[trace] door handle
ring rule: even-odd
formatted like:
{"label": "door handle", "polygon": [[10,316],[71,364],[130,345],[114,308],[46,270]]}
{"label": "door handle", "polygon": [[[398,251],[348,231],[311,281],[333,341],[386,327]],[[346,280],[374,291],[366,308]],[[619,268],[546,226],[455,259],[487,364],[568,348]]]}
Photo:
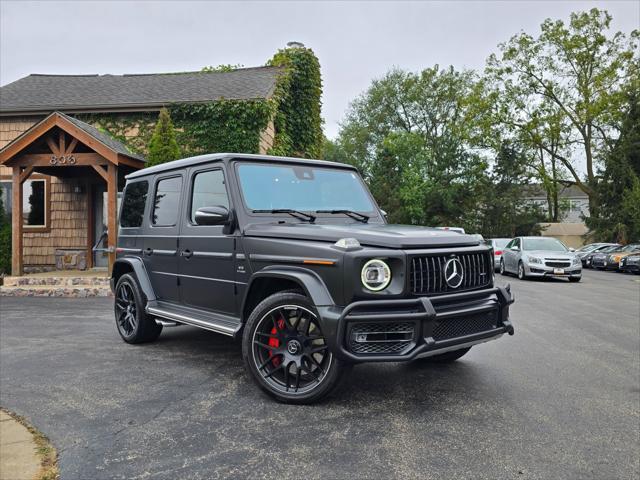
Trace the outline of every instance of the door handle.
{"label": "door handle", "polygon": [[187,249],[188,250],[183,250],[180,252],[180,256],[181,256],[188,259],[189,258],[193,255],[193,253],[192,251]]}
{"label": "door handle", "polygon": [[154,250],[150,248],[146,248],[143,252],[143,254],[148,256],[152,255],[153,251]]}

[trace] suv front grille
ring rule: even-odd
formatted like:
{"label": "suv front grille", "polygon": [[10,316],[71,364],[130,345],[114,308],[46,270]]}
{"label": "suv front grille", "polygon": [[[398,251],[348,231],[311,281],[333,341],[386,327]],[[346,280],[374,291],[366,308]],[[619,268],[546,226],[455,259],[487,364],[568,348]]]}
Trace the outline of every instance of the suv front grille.
{"label": "suv front grille", "polygon": [[458,288],[453,288],[447,284],[444,274],[444,269],[447,262],[453,256],[450,254],[440,255],[418,256],[412,257],[409,277],[411,294],[422,295],[449,292],[456,292],[489,286],[491,282],[491,267],[493,260],[487,253],[460,253],[455,255],[462,265],[463,275],[462,282]]}
{"label": "suv front grille", "polygon": [[369,323],[352,323],[349,335],[349,347],[352,352],[358,354],[401,354],[413,345],[413,341],[415,328],[415,324],[410,322],[373,322]]}
{"label": "suv front grille", "polygon": [[432,336],[435,341],[440,341],[464,336],[491,330],[497,328],[497,312],[493,309],[492,311],[469,315],[462,317],[455,317],[444,320],[437,325],[432,332]]}

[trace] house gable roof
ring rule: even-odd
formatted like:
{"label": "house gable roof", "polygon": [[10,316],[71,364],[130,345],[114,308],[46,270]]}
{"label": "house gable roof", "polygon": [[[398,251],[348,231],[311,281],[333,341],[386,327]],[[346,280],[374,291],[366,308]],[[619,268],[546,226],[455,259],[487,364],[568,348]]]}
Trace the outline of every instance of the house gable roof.
{"label": "house gable roof", "polygon": [[271,97],[275,90],[277,78],[282,69],[277,67],[241,68],[227,72],[195,72],[156,74],[112,75],[30,75],[0,88],[0,115],[49,113],[53,110],[60,110],[70,113],[89,111],[116,111],[155,110],[172,103],[197,103],[228,99],[246,100]]}
{"label": "house gable roof", "polygon": [[129,151],[125,145],[86,123],[59,112],[53,112],[45,118],[31,127],[0,150],[0,164],[5,164],[18,155],[32,143],[55,127],[59,128],[76,138],[111,162],[117,164],[124,160],[128,165],[133,160],[132,166],[139,168],[144,167],[145,158]]}

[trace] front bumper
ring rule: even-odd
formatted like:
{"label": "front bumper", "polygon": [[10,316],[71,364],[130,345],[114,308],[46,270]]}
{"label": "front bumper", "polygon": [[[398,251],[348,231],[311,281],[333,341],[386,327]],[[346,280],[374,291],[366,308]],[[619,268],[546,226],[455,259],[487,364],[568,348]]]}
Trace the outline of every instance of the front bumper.
{"label": "front bumper", "polygon": [[357,301],[343,308],[334,306],[318,308],[330,349],[341,360],[356,363],[379,361],[407,361],[420,357],[436,355],[496,339],[506,333],[513,335],[514,329],[509,318],[509,307],[514,301],[509,285],[474,291],[410,299]]}
{"label": "front bumper", "polygon": [[582,266],[571,265],[570,267],[565,267],[560,269],[548,266],[543,263],[541,264],[531,264],[528,263],[524,264],[525,272],[528,277],[550,277],[567,278],[572,277],[574,278],[581,277],[582,271]]}

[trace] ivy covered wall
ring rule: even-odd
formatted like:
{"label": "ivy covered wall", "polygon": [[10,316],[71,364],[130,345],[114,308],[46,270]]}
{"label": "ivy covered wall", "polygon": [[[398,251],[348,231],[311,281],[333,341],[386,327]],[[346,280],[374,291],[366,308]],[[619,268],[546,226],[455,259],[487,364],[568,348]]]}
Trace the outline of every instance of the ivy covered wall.
{"label": "ivy covered wall", "polygon": [[[322,120],[320,115],[322,87],[319,61],[311,49],[299,46],[279,50],[267,65],[280,67],[281,71],[274,93],[270,98],[247,100],[223,100],[207,103],[166,105],[176,130],[176,137],[183,156],[222,152],[260,153],[260,143],[264,133],[272,125],[274,133],[273,144],[267,153],[276,155],[320,158],[322,149]],[[76,115],[79,119],[92,124],[127,145],[133,152],[146,155],[158,116],[157,112],[118,114],[86,114]],[[215,70],[205,69],[202,74],[206,75]]]}

